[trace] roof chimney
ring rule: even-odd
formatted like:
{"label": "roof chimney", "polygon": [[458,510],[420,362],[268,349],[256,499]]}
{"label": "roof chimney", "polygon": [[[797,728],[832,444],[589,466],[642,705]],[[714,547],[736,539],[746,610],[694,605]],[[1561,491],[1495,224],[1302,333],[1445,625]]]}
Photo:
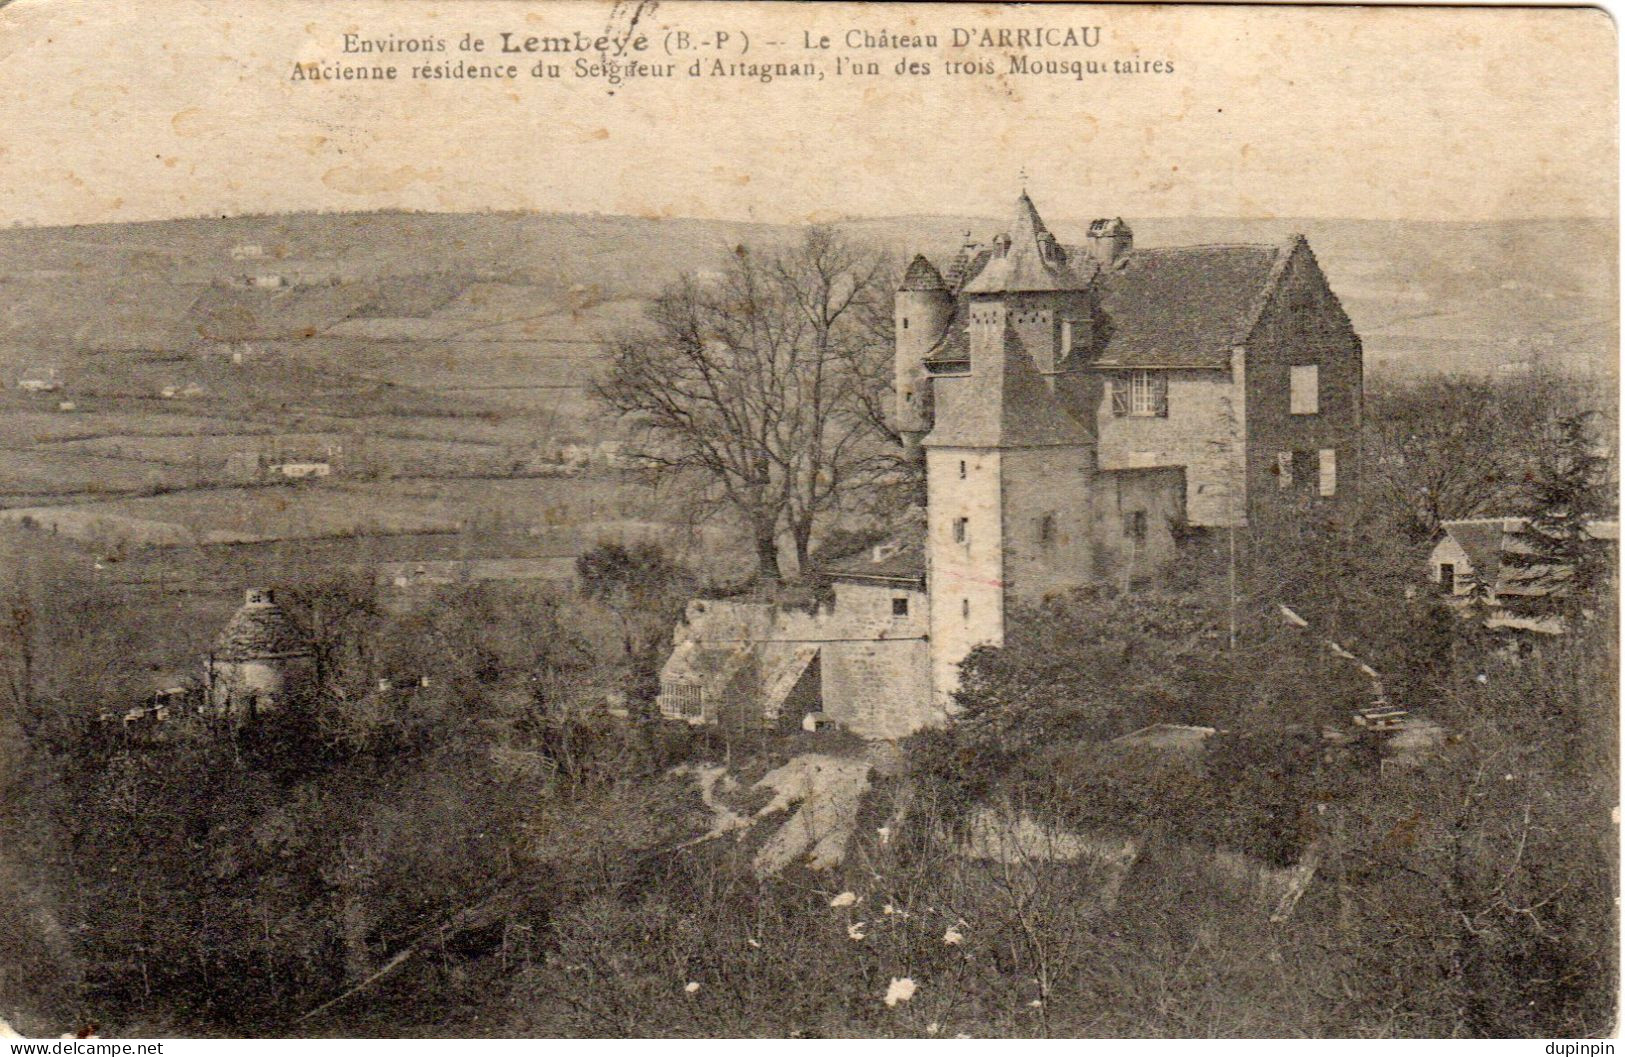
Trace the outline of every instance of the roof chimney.
{"label": "roof chimney", "polygon": [[1121,217],[1107,219],[1092,220],[1088,233],[1088,246],[1090,254],[1102,267],[1110,267],[1131,251],[1133,244],[1132,230]]}

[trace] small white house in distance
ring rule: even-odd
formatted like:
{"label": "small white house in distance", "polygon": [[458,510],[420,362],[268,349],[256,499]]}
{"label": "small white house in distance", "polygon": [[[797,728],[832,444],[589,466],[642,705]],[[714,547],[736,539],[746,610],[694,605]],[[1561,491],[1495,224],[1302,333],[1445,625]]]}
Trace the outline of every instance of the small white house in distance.
{"label": "small white house in distance", "polygon": [[17,381],[17,388],[26,392],[55,392],[62,388],[56,367],[42,369],[36,368],[28,371]]}
{"label": "small white house in distance", "polygon": [[333,471],[330,462],[284,462],[271,467],[272,472],[279,474],[286,479],[300,480],[329,477]]}
{"label": "small white house in distance", "polygon": [[1443,533],[1430,554],[1429,560],[1431,579],[1447,595],[1468,596],[1481,581],[1493,588],[1498,576],[1505,531],[1515,531],[1521,526],[1523,518],[1494,517],[1441,522]]}
{"label": "small white house in distance", "polygon": [[[1441,522],[1442,534],[1429,556],[1430,578],[1446,594],[1460,599],[1471,595],[1480,583],[1489,586],[1488,602],[1494,603],[1496,591],[1502,587],[1501,574],[1502,555],[1516,543],[1516,536],[1526,525],[1528,519],[1520,517],[1490,517]],[[1617,520],[1596,520],[1588,524],[1587,533],[1593,540],[1617,541],[1619,536]]]}

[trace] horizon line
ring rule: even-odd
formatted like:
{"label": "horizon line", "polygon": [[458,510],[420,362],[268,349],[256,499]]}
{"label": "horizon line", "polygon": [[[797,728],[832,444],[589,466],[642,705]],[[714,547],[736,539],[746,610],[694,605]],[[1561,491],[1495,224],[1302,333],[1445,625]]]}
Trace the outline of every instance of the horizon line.
{"label": "horizon line", "polygon": [[[286,218],[304,216],[372,216],[392,215],[442,216],[583,217],[644,221],[649,223],[692,222],[762,227],[789,228],[911,220],[972,221],[997,224],[1005,222],[993,214],[913,213],[846,215],[799,222],[793,221],[683,215],[656,216],[598,211],[576,211],[515,207],[464,209],[439,209],[402,206],[383,206],[374,208],[352,209],[314,207],[228,213],[201,212],[120,220],[33,222],[15,220],[0,228],[0,233],[10,232],[188,222]],[[1619,214],[1574,213],[1474,218],[1447,218],[1288,214],[1269,216],[1234,214],[1116,214],[1135,221],[1325,222],[1466,225],[1549,223],[1581,221],[1619,223]],[[1061,217],[1046,220],[1055,224],[1086,224],[1095,218]]]}

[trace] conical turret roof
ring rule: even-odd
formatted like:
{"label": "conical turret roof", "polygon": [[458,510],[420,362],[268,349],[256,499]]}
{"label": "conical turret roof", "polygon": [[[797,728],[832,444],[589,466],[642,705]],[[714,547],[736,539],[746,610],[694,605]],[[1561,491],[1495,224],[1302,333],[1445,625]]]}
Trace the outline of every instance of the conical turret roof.
{"label": "conical turret roof", "polygon": [[947,291],[947,286],[940,272],[924,255],[916,255],[906,271],[899,289],[908,292]]}

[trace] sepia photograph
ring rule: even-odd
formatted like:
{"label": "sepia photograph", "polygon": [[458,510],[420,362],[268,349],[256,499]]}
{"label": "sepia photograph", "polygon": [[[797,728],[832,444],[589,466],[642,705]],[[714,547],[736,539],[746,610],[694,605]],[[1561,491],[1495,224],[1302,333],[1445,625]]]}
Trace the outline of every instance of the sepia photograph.
{"label": "sepia photograph", "polygon": [[1619,136],[1616,22],[1600,8],[496,0],[0,1],[0,1034],[13,1054],[164,1054],[78,1047],[100,1040],[377,1039],[1521,1039],[1561,1054],[1610,1053],[1619,1030]]}

